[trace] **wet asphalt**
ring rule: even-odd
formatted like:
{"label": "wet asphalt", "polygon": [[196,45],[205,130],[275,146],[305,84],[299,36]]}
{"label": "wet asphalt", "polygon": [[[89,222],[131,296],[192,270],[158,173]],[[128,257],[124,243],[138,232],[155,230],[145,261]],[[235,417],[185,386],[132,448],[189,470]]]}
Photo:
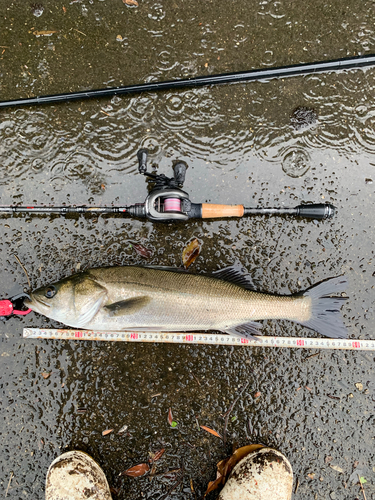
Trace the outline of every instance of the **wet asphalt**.
{"label": "wet asphalt", "polygon": [[[201,253],[190,272],[206,273],[239,261],[247,268],[261,291],[284,294],[298,292],[326,278],[344,274],[349,278],[348,299],[342,310],[350,339],[374,339],[375,269],[374,264],[375,68],[328,74],[26,108],[0,111],[0,204],[126,204],[144,201],[146,190],[144,179],[137,172],[136,151],[146,146],[157,171],[170,175],[174,159],[189,163],[185,187],[193,201],[261,206],[295,206],[304,202],[330,202],[338,208],[335,219],[320,222],[289,218],[259,217],[238,220],[190,221],[184,224],[163,225],[117,217],[2,217],[0,246],[1,298],[7,298],[30,288],[15,255],[23,262],[33,289],[82,269],[104,265],[145,264],[180,266],[183,247],[195,236],[203,242]],[[35,314],[1,321],[0,409],[1,420],[0,488],[8,498],[43,500],[45,474],[50,462],[64,450],[79,449],[88,452],[103,466],[115,499],[201,498],[216,473],[216,463],[231,453],[232,447],[257,442],[276,447],[288,456],[295,474],[294,500],[363,498],[357,476],[364,477],[366,499],[375,498],[374,424],[375,412],[374,353],[211,346],[129,345],[118,343],[22,339],[23,327],[59,327],[56,323]],[[373,2],[271,1],[204,2],[140,1],[132,7],[119,0],[27,3],[0,0],[0,100],[332,59],[374,52]],[[319,337],[314,332],[286,321],[267,321],[263,329],[266,335]],[[156,463],[156,477],[129,478],[120,474],[129,467],[148,461],[150,454],[164,448],[166,453]],[[233,409],[227,430],[227,443],[199,428],[201,424],[223,433],[225,413],[248,383]],[[153,251],[147,260],[134,250],[135,242]],[[169,407],[178,426],[172,428],[167,421]]]}

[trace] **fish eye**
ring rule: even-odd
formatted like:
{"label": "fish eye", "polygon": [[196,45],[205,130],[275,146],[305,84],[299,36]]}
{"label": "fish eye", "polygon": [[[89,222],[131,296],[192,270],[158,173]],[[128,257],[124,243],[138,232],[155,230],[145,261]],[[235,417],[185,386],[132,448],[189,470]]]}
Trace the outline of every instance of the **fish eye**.
{"label": "fish eye", "polygon": [[57,291],[55,287],[53,286],[51,286],[47,288],[45,292],[45,297],[50,298],[54,297]]}

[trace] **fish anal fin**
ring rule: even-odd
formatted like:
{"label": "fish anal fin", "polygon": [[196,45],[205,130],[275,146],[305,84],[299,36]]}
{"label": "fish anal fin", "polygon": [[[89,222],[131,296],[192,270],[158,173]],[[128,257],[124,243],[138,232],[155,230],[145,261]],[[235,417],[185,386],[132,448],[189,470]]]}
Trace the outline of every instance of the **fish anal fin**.
{"label": "fish anal fin", "polygon": [[121,301],[116,302],[106,306],[103,308],[109,312],[110,316],[117,317],[133,314],[137,312],[146,306],[150,301],[150,297],[146,296],[141,296],[139,297],[134,297]]}
{"label": "fish anal fin", "polygon": [[254,291],[257,290],[251,277],[246,269],[239,265],[233,265],[213,272],[212,275],[215,278],[224,280],[230,282],[239,286],[246,289]]}
{"label": "fish anal fin", "polygon": [[238,336],[250,340],[259,340],[253,335],[262,335],[261,331],[263,324],[256,322],[246,322],[248,323],[237,325],[225,330],[227,334]]}

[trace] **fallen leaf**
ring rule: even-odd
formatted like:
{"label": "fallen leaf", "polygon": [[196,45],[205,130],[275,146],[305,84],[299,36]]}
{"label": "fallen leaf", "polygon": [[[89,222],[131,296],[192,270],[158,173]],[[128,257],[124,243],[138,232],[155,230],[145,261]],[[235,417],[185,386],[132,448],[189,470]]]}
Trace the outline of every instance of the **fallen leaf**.
{"label": "fallen leaf", "polygon": [[171,426],[173,428],[177,427],[177,425],[178,425],[176,421],[172,421]]}
{"label": "fallen leaf", "polygon": [[59,31],[49,30],[44,30],[40,31],[33,31],[32,34],[38,37],[41,36],[51,36],[51,35],[56,33]]}
{"label": "fallen leaf", "polygon": [[263,445],[257,444],[250,444],[252,445],[247,445],[238,449],[234,451],[232,455],[226,459],[218,463],[217,466],[218,471],[223,477],[227,478],[237,463],[250,453],[255,451],[264,447]]}
{"label": "fallen leaf", "polygon": [[211,492],[215,490],[222,484],[223,484],[223,477],[221,476],[214,481],[210,481],[209,483],[206,491],[204,497],[208,495]]}
{"label": "fallen leaf", "polygon": [[119,431],[118,430],[118,435],[122,435],[123,433],[127,431],[128,427],[128,425],[123,425]]}
{"label": "fallen leaf", "polygon": [[150,457],[149,461],[151,462],[155,462],[160,459],[163,455],[165,451],[164,447],[163,449],[160,450],[154,453],[150,453]]}
{"label": "fallen leaf", "polygon": [[138,7],[138,2],[135,0],[123,0],[123,3],[129,6],[134,6]]}
{"label": "fallen leaf", "polygon": [[340,473],[344,473],[344,471],[340,466],[334,465],[330,465],[331,468],[336,471]]}
{"label": "fallen leaf", "polygon": [[171,408],[169,408],[167,422],[168,420],[169,425],[172,425],[173,419],[172,411]]}
{"label": "fallen leaf", "polygon": [[108,430],[105,430],[102,432],[102,436],[105,436],[111,433],[114,429],[107,429]]}
{"label": "fallen leaf", "polygon": [[50,376],[52,372],[42,372],[41,374],[44,379],[48,379]]}
{"label": "fallen leaf", "polygon": [[238,449],[230,456],[225,459],[220,461],[217,465],[217,477],[215,481],[211,481],[208,485],[207,491],[204,496],[218,488],[220,485],[224,485],[231,472],[237,463],[250,453],[251,453],[265,446],[258,444],[253,444],[242,447]]}
{"label": "fallen leaf", "polygon": [[331,456],[326,456],[325,459],[325,463],[328,463],[332,461],[333,459],[333,457]]}
{"label": "fallen leaf", "polygon": [[132,244],[133,247],[140,256],[146,259],[148,259],[152,257],[153,253],[153,251],[147,248],[140,244]]}
{"label": "fallen leaf", "polygon": [[201,250],[201,245],[198,239],[196,238],[195,238],[189,242],[185,247],[182,254],[182,262],[186,270],[193,262],[194,262],[199,255]]}
{"label": "fallen leaf", "polygon": [[315,473],[311,473],[307,474],[308,477],[313,480],[315,477]]}
{"label": "fallen leaf", "polygon": [[149,466],[146,462],[141,464],[137,465],[130,468],[123,472],[121,474],[129,477],[138,477],[142,476],[148,472],[149,470]]}
{"label": "fallen leaf", "polygon": [[65,14],[67,10],[65,6],[62,7],[64,14]]}
{"label": "fallen leaf", "polygon": [[254,398],[259,398],[261,396],[261,392],[259,391],[254,394]]}
{"label": "fallen leaf", "polygon": [[359,382],[360,383],[356,383],[355,385],[358,390],[361,391],[363,390],[363,384]]}
{"label": "fallen leaf", "polygon": [[213,430],[208,427],[201,425],[200,424],[200,428],[201,428],[206,431],[217,437],[220,437],[218,438],[222,439],[221,435],[217,433],[217,432]]}
{"label": "fallen leaf", "polygon": [[120,34],[116,36],[116,40],[118,41],[122,41],[123,39],[123,38]]}
{"label": "fallen leaf", "polygon": [[367,481],[362,475],[360,478],[359,476],[360,483],[363,484],[367,483]]}

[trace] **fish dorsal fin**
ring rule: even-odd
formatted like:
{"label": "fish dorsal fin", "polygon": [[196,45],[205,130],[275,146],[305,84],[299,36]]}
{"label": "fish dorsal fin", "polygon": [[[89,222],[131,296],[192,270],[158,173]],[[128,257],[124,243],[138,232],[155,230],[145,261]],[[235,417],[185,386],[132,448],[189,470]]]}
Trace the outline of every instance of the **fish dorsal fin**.
{"label": "fish dorsal fin", "polygon": [[239,265],[233,265],[214,272],[212,274],[213,277],[227,281],[249,290],[255,291],[256,288],[251,277],[246,269]]}
{"label": "fish dorsal fin", "polygon": [[150,301],[150,297],[146,296],[142,296],[138,297],[135,297],[113,303],[104,307],[109,312],[110,316],[115,317],[119,317],[121,316],[133,314],[144,308]]}
{"label": "fish dorsal fin", "polygon": [[143,265],[139,267],[142,267],[157,270],[172,272],[177,273],[175,272],[188,274],[187,270],[185,268],[179,267],[166,266],[158,265],[153,265],[149,264],[151,265]]}

